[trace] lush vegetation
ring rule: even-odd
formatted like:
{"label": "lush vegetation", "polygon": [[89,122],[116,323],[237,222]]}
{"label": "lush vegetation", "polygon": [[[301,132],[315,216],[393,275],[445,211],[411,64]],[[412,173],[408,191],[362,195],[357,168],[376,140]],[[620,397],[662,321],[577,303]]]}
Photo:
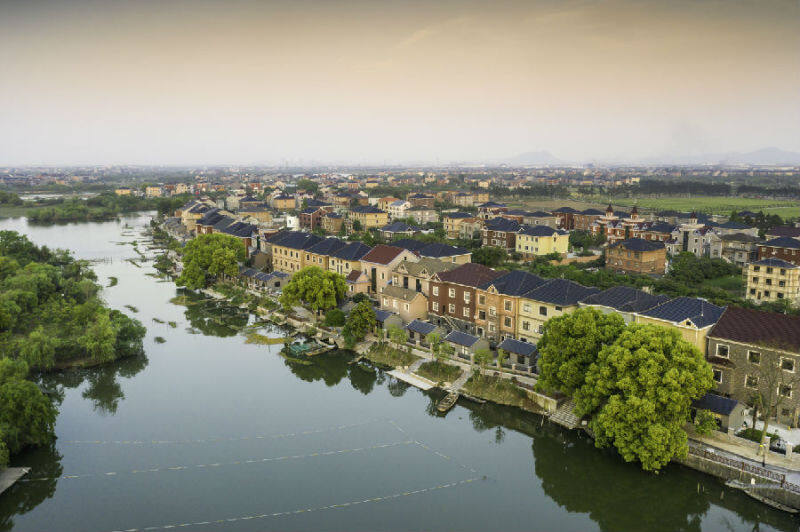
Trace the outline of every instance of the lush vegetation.
{"label": "lush vegetation", "polygon": [[373,343],[365,355],[365,357],[373,362],[384,366],[393,367],[409,366],[415,362],[419,357],[402,350],[396,348],[392,346],[387,342],[381,342],[377,343]]}
{"label": "lush vegetation", "polygon": [[332,309],[344,298],[347,290],[345,279],[342,275],[315,266],[311,266],[302,269],[293,275],[290,281],[284,288],[280,297],[280,302],[283,307],[288,310],[298,304],[317,312]]}
{"label": "lush vegetation", "polygon": [[188,242],[184,250],[183,261],[184,269],[176,281],[176,284],[192,289],[201,289],[210,285],[221,275],[226,275],[232,277],[238,276],[239,270],[238,264],[245,260],[246,251],[243,242],[238,238],[228,235],[216,233],[200,235]]}
{"label": "lush vegetation", "polygon": [[504,249],[493,246],[485,246],[473,252],[472,257],[472,262],[478,263],[490,267],[495,267],[499,266],[509,259],[508,253]]}
{"label": "lush vegetation", "polygon": [[87,199],[73,198],[59,198],[52,200],[48,200],[46,206],[35,207],[36,204],[31,204],[32,208],[27,212],[27,216],[30,221],[43,224],[82,221],[104,221],[116,219],[120,214],[131,213],[141,211],[155,210],[160,214],[166,214],[173,211],[189,199],[189,195],[183,195],[160,198],[146,198],[138,196],[130,196],[116,195],[112,190]]}
{"label": "lush vegetation", "polygon": [[463,372],[459,367],[436,360],[421,364],[416,373],[436,383],[443,382],[453,382],[459,378]]}
{"label": "lush vegetation", "polygon": [[66,251],[37,247],[25,237],[10,231],[1,231],[0,236],[0,468],[6,464],[10,455],[28,446],[43,445],[52,439],[56,409],[36,384],[27,379],[30,369],[45,370],[76,365],[104,363],[118,358],[141,354],[145,329],[138,320],[132,319],[123,313],[106,307],[98,296],[99,288],[94,274],[84,261],[77,261]]}
{"label": "lush vegetation", "polygon": [[367,333],[375,327],[376,321],[376,317],[375,312],[371,304],[367,301],[361,301],[354,306],[347,317],[343,331],[343,336],[348,346],[351,347],[365,338]]}

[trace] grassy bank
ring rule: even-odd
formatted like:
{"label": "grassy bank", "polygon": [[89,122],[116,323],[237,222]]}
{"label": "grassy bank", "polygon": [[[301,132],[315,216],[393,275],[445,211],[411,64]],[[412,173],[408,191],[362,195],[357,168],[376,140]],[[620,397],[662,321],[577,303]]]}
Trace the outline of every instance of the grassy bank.
{"label": "grassy bank", "polygon": [[364,356],[370,361],[387,366],[395,367],[404,366],[409,366],[420,358],[405,351],[398,350],[387,343],[374,343]]}
{"label": "grassy bank", "polygon": [[475,374],[466,383],[463,388],[466,393],[495,403],[506,405],[515,406],[534,412],[539,412],[541,411],[532,400],[529,399],[527,393],[522,389],[518,387],[508,379],[498,377]]}
{"label": "grassy bank", "polygon": [[421,365],[416,372],[419,375],[427,379],[437,383],[442,382],[449,382],[451,383],[458,379],[464,372],[458,367],[436,361],[430,361]]}

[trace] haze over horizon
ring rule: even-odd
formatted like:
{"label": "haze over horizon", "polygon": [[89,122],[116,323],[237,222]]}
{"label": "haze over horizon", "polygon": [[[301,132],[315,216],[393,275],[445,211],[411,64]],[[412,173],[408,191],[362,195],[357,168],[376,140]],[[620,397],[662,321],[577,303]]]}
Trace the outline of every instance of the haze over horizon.
{"label": "haze over horizon", "polygon": [[800,4],[795,1],[541,1],[371,1],[141,0],[134,2],[91,0],[0,0],[0,166],[106,164],[280,164],[293,161],[357,164],[508,160],[527,152],[548,151],[562,161],[624,161],[689,158],[711,153],[749,152],[768,147],[800,152]]}

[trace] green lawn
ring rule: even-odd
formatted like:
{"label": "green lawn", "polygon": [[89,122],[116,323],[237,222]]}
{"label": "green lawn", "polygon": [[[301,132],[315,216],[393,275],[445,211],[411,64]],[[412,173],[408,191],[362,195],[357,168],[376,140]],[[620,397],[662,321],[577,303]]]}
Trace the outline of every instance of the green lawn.
{"label": "green lawn", "polygon": [[742,296],[744,292],[744,282],[741,275],[733,275],[704,281],[704,283],[719,289],[725,290],[738,297]]}
{"label": "green lawn", "polygon": [[462,374],[462,370],[458,367],[436,361],[431,361],[420,365],[416,373],[421,376],[437,383],[440,382],[453,382],[459,378]]}

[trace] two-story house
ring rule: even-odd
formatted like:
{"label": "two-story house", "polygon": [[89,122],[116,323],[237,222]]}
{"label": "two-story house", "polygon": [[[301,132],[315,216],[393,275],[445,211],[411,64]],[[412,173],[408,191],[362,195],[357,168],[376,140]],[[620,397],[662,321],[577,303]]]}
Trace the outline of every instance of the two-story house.
{"label": "two-story house", "polygon": [[578,308],[578,302],[600,290],[600,289],[587,287],[566,279],[553,279],[521,295],[518,307],[517,328],[517,339],[535,343],[541,337],[544,323],[551,318],[570,312]]}
{"label": "two-story house", "polygon": [[778,258],[765,258],[748,264],[745,270],[746,280],[746,298],[757,303],[765,302],[788,301],[790,305],[800,305],[800,266]]}
{"label": "two-story house", "polygon": [[672,328],[678,331],[685,340],[694,345],[705,355],[707,346],[706,338],[710,330],[724,312],[725,307],[721,307],[699,298],[679,297],[645,311],[636,314],[635,323],[647,323]]}
{"label": "two-story house", "polygon": [[404,260],[411,261],[417,261],[417,256],[405,249],[399,247],[380,244],[375,247],[361,258],[361,268],[366,274],[370,281],[370,293],[375,295],[380,294],[383,290],[390,282],[392,278],[392,271],[398,264]]}
{"label": "two-story house", "polygon": [[475,333],[474,314],[475,316],[476,292],[479,286],[504,274],[477,263],[463,264],[452,270],[438,272],[431,278],[428,308],[429,320],[439,325],[464,332]]}
{"label": "two-story house", "polygon": [[522,255],[523,259],[529,260],[538,256],[547,255],[553,253],[564,255],[568,252],[569,246],[569,234],[565,231],[555,229],[549,226],[543,225],[534,226],[524,225],[520,229],[516,237],[516,251]]}
{"label": "two-story house", "polygon": [[516,338],[517,330],[517,321],[520,296],[547,282],[539,276],[520,270],[512,270],[479,286],[476,291],[476,301],[474,318],[475,332],[478,336],[486,337],[492,343],[499,342],[507,338]]}

